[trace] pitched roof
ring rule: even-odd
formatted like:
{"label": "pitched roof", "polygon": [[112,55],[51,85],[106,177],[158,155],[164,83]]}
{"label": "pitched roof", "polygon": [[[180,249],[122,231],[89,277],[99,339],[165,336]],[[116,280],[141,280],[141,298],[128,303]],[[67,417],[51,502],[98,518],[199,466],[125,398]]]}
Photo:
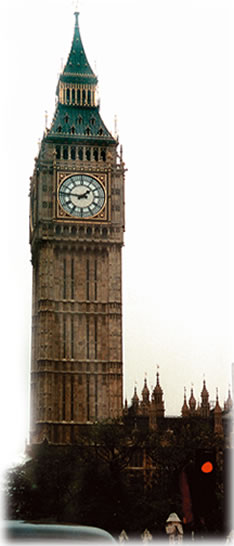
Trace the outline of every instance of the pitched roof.
{"label": "pitched roof", "polygon": [[73,39],[70,52],[63,73],[60,77],[61,81],[71,83],[69,82],[80,83],[97,83],[97,78],[94,73],[87,59],[82,42],[79,28],[78,19],[79,13],[75,11],[75,25]]}

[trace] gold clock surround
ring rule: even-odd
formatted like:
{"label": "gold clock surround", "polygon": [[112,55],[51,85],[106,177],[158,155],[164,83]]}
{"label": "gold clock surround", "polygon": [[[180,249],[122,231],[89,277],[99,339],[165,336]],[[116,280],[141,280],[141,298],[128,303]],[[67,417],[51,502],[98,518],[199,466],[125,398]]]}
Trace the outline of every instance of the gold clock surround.
{"label": "gold clock surround", "polygon": [[[74,222],[74,221],[79,223],[82,222],[106,222],[110,219],[109,200],[109,190],[108,177],[107,173],[95,173],[88,171],[82,171],[62,172],[57,172],[56,191],[56,217],[58,220]],[[71,177],[76,175],[81,176],[79,175],[87,176],[93,178],[99,182],[103,188],[105,193],[105,201],[104,205],[100,211],[95,215],[88,217],[77,217],[70,214],[64,210],[60,203],[59,196],[59,192],[60,188],[64,181]]]}

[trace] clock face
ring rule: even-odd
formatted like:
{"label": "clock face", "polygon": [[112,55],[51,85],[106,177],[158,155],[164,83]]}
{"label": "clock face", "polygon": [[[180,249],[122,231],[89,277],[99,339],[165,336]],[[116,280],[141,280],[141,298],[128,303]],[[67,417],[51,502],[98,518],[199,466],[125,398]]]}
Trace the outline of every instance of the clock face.
{"label": "clock face", "polygon": [[78,218],[85,218],[92,217],[99,213],[105,204],[105,191],[101,183],[94,178],[86,174],[82,175],[73,175],[66,179],[62,183],[59,189],[59,200],[63,209],[72,216]]}

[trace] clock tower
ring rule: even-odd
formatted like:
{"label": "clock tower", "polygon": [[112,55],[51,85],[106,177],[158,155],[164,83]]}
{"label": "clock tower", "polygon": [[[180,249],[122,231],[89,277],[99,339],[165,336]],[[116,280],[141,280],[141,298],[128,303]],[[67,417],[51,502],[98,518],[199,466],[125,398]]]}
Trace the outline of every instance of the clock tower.
{"label": "clock tower", "polygon": [[76,11],[73,41],[66,65],[58,80],[56,109],[50,129],[45,130],[30,186],[30,238],[33,272],[31,375],[31,424],[30,443],[40,443],[45,439],[54,444],[75,443],[82,425],[117,417],[122,414],[122,326],[121,255],[124,227],[124,164],[118,150],[118,141],[110,134],[102,120],[96,98],[97,79],[88,62],[81,39],[78,20],[79,15]]}

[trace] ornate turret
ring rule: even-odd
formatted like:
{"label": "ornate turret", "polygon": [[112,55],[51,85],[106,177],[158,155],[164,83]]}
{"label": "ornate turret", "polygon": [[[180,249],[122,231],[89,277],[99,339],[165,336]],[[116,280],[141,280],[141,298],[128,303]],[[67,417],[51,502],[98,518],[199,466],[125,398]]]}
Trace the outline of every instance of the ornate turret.
{"label": "ornate turret", "polygon": [[186,393],[186,388],[184,388],[184,401],[181,411],[182,417],[188,417],[190,412],[189,413],[189,408],[187,404]]}
{"label": "ornate turret", "polygon": [[193,415],[195,413],[196,409],[196,400],[194,396],[193,389],[194,388],[191,388],[191,392],[189,402],[190,414]]}
{"label": "ornate turret", "polygon": [[163,392],[159,382],[159,374],[157,371],[156,378],[156,385],[153,391],[152,396],[152,405],[154,409],[153,408],[154,413],[155,411],[156,417],[164,417],[164,411]]}
{"label": "ornate turret", "polygon": [[150,400],[149,402],[150,393],[147,384],[147,379],[145,378],[144,382],[144,386],[142,390],[141,412],[144,415],[149,415],[149,410]]}
{"label": "ornate turret", "polygon": [[210,412],[209,398],[209,394],[206,387],[206,383],[204,379],[203,384],[203,388],[201,394],[201,402],[200,415],[203,417],[208,417],[208,416]]}
{"label": "ornate turret", "polygon": [[135,412],[137,412],[139,405],[139,398],[137,394],[137,388],[135,385],[134,390],[134,394],[132,398],[132,405]]}
{"label": "ornate turret", "polygon": [[214,410],[214,432],[215,434],[220,436],[223,435],[222,416],[222,412],[221,408],[219,404],[218,395],[218,389],[216,389],[216,404]]}
{"label": "ornate turret", "polygon": [[145,378],[144,382],[144,386],[142,390],[142,401],[144,404],[148,404],[149,402],[149,398],[150,394],[147,384],[147,379]]}
{"label": "ornate turret", "polygon": [[225,403],[224,404],[224,410],[227,411],[227,412],[232,410],[233,404],[231,396],[231,392],[229,388],[228,393],[228,397]]}

